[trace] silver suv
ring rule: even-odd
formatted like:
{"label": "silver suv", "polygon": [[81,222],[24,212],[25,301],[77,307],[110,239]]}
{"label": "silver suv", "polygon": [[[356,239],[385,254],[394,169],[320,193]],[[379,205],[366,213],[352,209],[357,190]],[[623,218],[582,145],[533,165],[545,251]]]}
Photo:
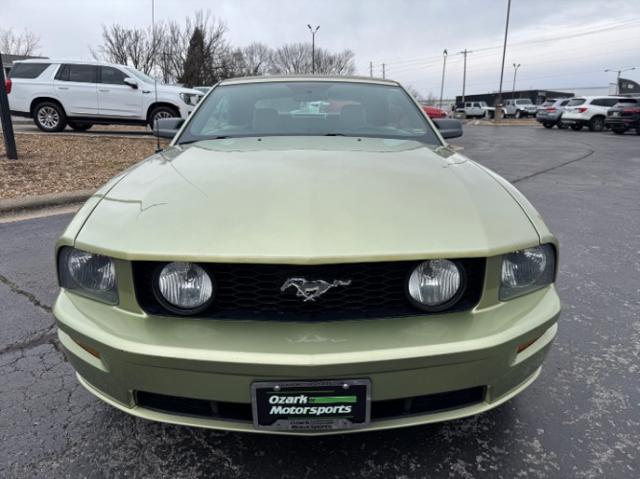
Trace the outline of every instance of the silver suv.
{"label": "silver suv", "polygon": [[569,98],[563,98],[559,99],[551,99],[544,102],[538,109],[536,115],[536,120],[541,123],[544,127],[549,129],[556,125],[561,129],[567,129],[567,126],[559,122],[561,116],[567,105],[571,99]]}

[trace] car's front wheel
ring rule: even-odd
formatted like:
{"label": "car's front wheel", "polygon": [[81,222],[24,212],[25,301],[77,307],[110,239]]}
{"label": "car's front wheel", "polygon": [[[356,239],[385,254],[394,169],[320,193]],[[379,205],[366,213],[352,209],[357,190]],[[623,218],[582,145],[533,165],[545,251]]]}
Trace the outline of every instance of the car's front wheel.
{"label": "car's front wheel", "polygon": [[625,133],[625,129],[624,128],[616,127],[612,127],[612,131],[616,134],[621,135]]}
{"label": "car's front wheel", "polygon": [[563,122],[558,122],[557,124],[559,129],[563,129],[562,130],[569,128],[568,127],[567,125],[562,123]]}
{"label": "car's front wheel", "polygon": [[156,120],[167,118],[172,118],[180,116],[179,112],[174,108],[167,106],[157,106],[150,112],[148,120],[149,126],[153,129]]}
{"label": "car's front wheel", "polygon": [[598,132],[603,130],[605,125],[604,120],[603,118],[599,116],[594,116],[590,121],[588,127],[590,131],[596,131]]}
{"label": "car's front wheel", "polygon": [[572,130],[577,131],[581,130],[583,127],[583,125],[581,124],[573,124],[569,126]]}
{"label": "car's front wheel", "polygon": [[66,115],[63,108],[59,104],[52,102],[42,102],[35,107],[33,113],[34,122],[39,129],[46,132],[58,132],[63,130],[67,124]]}
{"label": "car's front wheel", "polygon": [[94,124],[88,123],[83,123],[69,122],[69,125],[73,130],[78,131],[86,131],[90,129],[93,125]]}
{"label": "car's front wheel", "polygon": [[554,124],[551,122],[544,122],[543,125],[545,128],[549,129],[553,128]]}

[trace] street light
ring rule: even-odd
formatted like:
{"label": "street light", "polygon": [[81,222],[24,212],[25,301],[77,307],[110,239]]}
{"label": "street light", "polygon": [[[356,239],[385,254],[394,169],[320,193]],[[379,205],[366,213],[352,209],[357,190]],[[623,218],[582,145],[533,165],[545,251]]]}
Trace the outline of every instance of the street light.
{"label": "street light", "polygon": [[516,78],[517,72],[521,65],[522,64],[519,64],[513,63],[514,71],[514,76],[512,90],[512,100],[515,96],[515,90]]}
{"label": "street light", "polygon": [[501,68],[500,77],[500,81],[497,99],[495,107],[496,107],[494,118],[497,120],[502,118],[502,91],[505,60],[508,34],[508,30],[510,14],[511,0],[508,0],[505,24],[505,30],[503,47]]}
{"label": "street light", "polygon": [[315,35],[316,33],[320,27],[319,25],[315,27],[315,29],[309,24],[308,23],[308,27],[311,32],[312,36],[312,74],[315,74]]}
{"label": "street light", "polygon": [[440,99],[439,104],[440,108],[442,108],[443,96],[443,91],[445,75],[447,54],[448,55],[447,49],[444,49],[443,54],[443,64],[442,77],[441,84]]}
{"label": "street light", "polygon": [[620,94],[619,80],[620,80],[621,73],[628,71],[634,70],[637,68],[635,67],[630,67],[630,68],[614,70],[616,69],[605,69],[604,72],[617,72],[616,90],[616,94]]}

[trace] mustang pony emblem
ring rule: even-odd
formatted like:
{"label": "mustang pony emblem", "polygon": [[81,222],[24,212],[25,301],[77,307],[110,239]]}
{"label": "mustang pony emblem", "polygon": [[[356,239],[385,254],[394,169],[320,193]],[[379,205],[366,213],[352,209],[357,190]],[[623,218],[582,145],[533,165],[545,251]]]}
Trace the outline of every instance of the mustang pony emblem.
{"label": "mustang pony emblem", "polygon": [[310,301],[314,301],[330,289],[339,286],[347,286],[351,284],[351,280],[335,280],[331,283],[323,280],[316,280],[310,281],[303,278],[288,278],[280,288],[283,292],[292,286],[296,289],[296,297],[304,297],[304,302]]}

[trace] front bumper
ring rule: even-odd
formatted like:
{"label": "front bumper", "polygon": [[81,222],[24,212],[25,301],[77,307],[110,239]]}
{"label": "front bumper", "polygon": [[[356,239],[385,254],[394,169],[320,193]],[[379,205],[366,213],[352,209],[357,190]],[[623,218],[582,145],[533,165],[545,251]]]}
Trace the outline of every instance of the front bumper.
{"label": "front bumper", "polygon": [[[517,394],[533,381],[556,334],[560,303],[554,287],[550,287],[504,303],[461,313],[369,320],[314,323],[206,320],[153,317],[98,303],[63,290],[55,303],[54,312],[59,328],[59,339],[71,363],[88,390],[110,404],[128,413],[149,419],[186,425],[257,433],[250,418],[193,414],[147,407],[138,402],[141,392],[207,401],[246,409],[250,403],[251,384],[256,381],[370,378],[373,404],[483,387],[483,398],[472,404],[420,414],[399,414],[372,420],[367,427],[349,431],[382,429],[429,423],[469,416],[493,408]],[[535,339],[523,352],[517,353],[518,346]],[[88,351],[99,352],[99,358]]]}

